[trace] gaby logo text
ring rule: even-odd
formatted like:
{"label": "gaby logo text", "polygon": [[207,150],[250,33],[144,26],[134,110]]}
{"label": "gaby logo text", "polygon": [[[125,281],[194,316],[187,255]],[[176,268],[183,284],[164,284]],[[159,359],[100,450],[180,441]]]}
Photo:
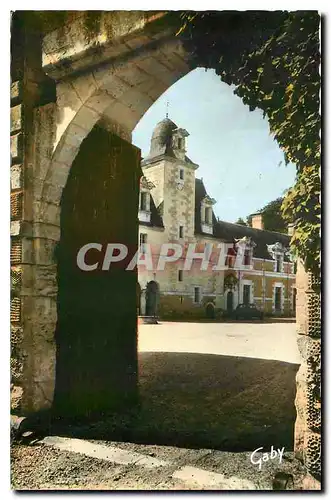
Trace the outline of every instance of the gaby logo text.
{"label": "gaby logo text", "polygon": [[[280,459],[279,460],[279,465],[282,461],[283,453],[284,453],[285,447],[276,450],[273,446],[271,446],[270,453],[267,452],[262,453],[263,446],[255,450],[254,451],[251,455],[250,460],[252,464],[257,465],[260,471],[262,467],[262,462],[266,462],[270,460]],[[261,452],[262,456],[258,456],[261,454]]]}

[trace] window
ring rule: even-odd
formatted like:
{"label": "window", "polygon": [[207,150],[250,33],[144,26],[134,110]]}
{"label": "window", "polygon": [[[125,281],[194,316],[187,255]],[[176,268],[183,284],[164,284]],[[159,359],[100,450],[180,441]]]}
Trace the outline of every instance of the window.
{"label": "window", "polygon": [[183,280],[183,272],[184,271],[180,270],[178,272],[178,281],[182,282]]}
{"label": "window", "polygon": [[230,248],[228,251],[226,259],[226,265],[231,268],[233,268],[235,264],[236,257],[236,253],[234,248]]}
{"label": "window", "polygon": [[147,201],[149,193],[145,192],[141,192],[140,197],[140,210],[147,211]]}
{"label": "window", "polygon": [[184,169],[180,169],[179,172],[179,176],[180,180],[184,180]]}
{"label": "window", "polygon": [[245,250],[244,253],[244,265],[249,266],[251,262],[250,263],[251,258],[250,254],[250,250]]}
{"label": "window", "polygon": [[282,291],[281,287],[276,287],[275,290],[275,311],[281,311],[281,305]]}
{"label": "window", "polygon": [[182,149],[183,147],[183,140],[182,138],[178,138],[178,141],[177,146],[178,144],[178,149]]}
{"label": "window", "polygon": [[184,226],[179,226],[179,238],[183,238],[184,236]]}
{"label": "window", "polygon": [[142,254],[146,253],[146,250],[145,245],[147,242],[147,234],[145,233],[141,233],[140,236],[139,240],[139,244],[140,248],[139,249]]}
{"label": "window", "polygon": [[200,303],[200,287],[194,287],[194,303]]}
{"label": "window", "polygon": [[212,224],[212,211],[211,207],[205,207],[205,223],[210,224]]}
{"label": "window", "polygon": [[282,256],[278,255],[276,257],[276,272],[281,272],[281,264],[282,262],[281,257]]}
{"label": "window", "polygon": [[250,303],[250,285],[243,285],[243,302],[245,305],[249,305]]}

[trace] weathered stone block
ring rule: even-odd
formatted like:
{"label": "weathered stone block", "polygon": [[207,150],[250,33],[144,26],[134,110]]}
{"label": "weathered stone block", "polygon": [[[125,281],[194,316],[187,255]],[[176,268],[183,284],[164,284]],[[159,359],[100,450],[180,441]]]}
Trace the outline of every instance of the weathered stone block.
{"label": "weathered stone block", "polygon": [[56,161],[60,163],[67,164],[65,165],[71,166],[72,163],[78,151],[78,148],[69,144],[65,143],[59,145],[58,150],[56,157]]}
{"label": "weathered stone block", "polygon": [[34,248],[35,262],[41,265],[47,265],[55,263],[55,257],[56,241],[48,239],[42,238],[35,238],[33,241]]}
{"label": "weathered stone block", "polygon": [[11,239],[10,261],[12,265],[21,263],[22,259],[22,243],[20,239]]}
{"label": "weathered stone block", "polygon": [[11,158],[13,163],[22,160],[23,150],[23,142],[22,135],[23,134],[19,133],[18,134],[11,136]]}
{"label": "weathered stone block", "polygon": [[32,231],[32,236],[35,238],[40,238],[52,240],[56,242],[59,241],[60,237],[60,226],[56,226],[49,224],[44,223],[46,222],[36,222],[33,224]]}
{"label": "weathered stone block", "polygon": [[304,459],[305,465],[310,473],[314,476],[321,477],[321,438],[320,434],[314,433],[307,431],[305,434]]}
{"label": "weathered stone block", "polygon": [[86,129],[74,124],[71,124],[68,128],[67,132],[66,133],[64,142],[70,146],[72,147],[79,148],[83,140],[84,140],[88,133]]}
{"label": "weathered stone block", "polygon": [[13,236],[17,236],[20,234],[21,228],[21,221],[11,221],[10,228],[10,235]]}
{"label": "weathered stone block", "polygon": [[22,217],[22,212],[23,202],[22,204],[23,198],[23,193],[21,192],[13,192],[12,194],[11,192],[10,202],[10,206],[11,218],[14,219],[21,219]]}
{"label": "weathered stone block", "polygon": [[92,75],[93,74],[84,74],[84,75],[74,78],[71,82],[82,103],[86,101],[88,97],[94,93],[97,89],[96,83]]}
{"label": "weathered stone block", "polygon": [[[24,318],[27,323],[31,329],[33,325],[52,325],[56,324],[57,318],[57,306],[55,298],[44,296],[32,296],[31,295],[22,296],[22,308],[24,312]],[[33,331],[33,337],[38,336],[38,329]]]}
{"label": "weathered stone block", "polygon": [[11,120],[11,133],[19,132],[22,128],[22,105],[20,104],[11,108],[10,114]]}
{"label": "weathered stone block", "polygon": [[90,131],[95,124],[101,117],[100,113],[99,113],[92,109],[84,105],[79,111],[76,116],[74,120],[74,123],[79,126],[87,130],[88,131]]}
{"label": "weathered stone block", "polygon": [[12,165],[11,168],[10,174],[11,180],[11,188],[12,190],[16,189],[20,189],[23,187],[22,184],[22,177],[23,179],[22,172],[22,165]]}
{"label": "weathered stone block", "polygon": [[10,90],[11,103],[15,103],[20,100],[21,100],[22,96],[22,82],[20,81],[16,81],[11,84],[11,92]]}
{"label": "weathered stone block", "polygon": [[[57,268],[56,264],[52,265],[46,266],[39,265],[31,266],[33,269],[33,281],[31,284],[33,288],[34,293],[39,296],[52,297],[56,299],[57,293]],[[25,290],[23,288],[22,292],[23,294]],[[25,279],[24,282],[25,285]]]}
{"label": "weathered stone block", "polygon": [[320,339],[314,339],[309,337],[305,335],[299,335],[297,341],[299,351],[302,358],[302,359],[306,361],[309,357],[314,356],[320,356],[321,352],[321,343]]}
{"label": "weathered stone block", "polygon": [[16,297],[15,297],[11,300],[10,307],[10,319],[11,323],[20,323],[21,321],[21,302],[20,298]]}

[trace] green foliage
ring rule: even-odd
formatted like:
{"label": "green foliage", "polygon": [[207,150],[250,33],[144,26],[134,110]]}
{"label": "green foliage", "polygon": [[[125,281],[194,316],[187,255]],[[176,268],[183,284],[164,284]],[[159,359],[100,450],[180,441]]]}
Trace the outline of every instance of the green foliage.
{"label": "green foliage", "polygon": [[263,223],[266,230],[279,232],[282,233],[288,233],[287,225],[288,225],[284,219],[282,212],[282,206],[284,198],[280,197],[270,202],[262,208],[259,212],[263,214]]}
{"label": "green foliage", "polygon": [[239,280],[238,279],[234,274],[230,274],[224,277],[224,291],[229,290],[233,290],[235,289],[237,285]]}
{"label": "green foliage", "polygon": [[320,17],[316,11],[274,12],[207,12],[199,13],[181,13],[182,30],[179,34],[192,57],[192,67],[201,66],[214,69],[224,82],[235,85],[234,91],[252,111],[258,107],[268,119],[271,132],[284,152],[285,161],[296,163],[297,175],[295,185],[287,192],[282,205],[282,214],[287,223],[294,223],[294,232],[291,242],[292,252],[304,260],[307,269],[318,275],[320,271],[320,219],[321,215],[320,196],[320,126],[319,103],[320,80],[319,69],[320,60],[319,45],[319,31]]}
{"label": "green foliage", "polygon": [[243,226],[247,226],[247,224],[244,220],[243,218],[239,217],[237,221],[236,220],[236,224],[242,225]]}

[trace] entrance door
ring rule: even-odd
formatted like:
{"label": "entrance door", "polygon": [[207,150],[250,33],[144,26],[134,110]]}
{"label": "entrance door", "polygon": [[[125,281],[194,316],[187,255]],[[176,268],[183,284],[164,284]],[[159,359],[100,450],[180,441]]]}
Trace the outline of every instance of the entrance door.
{"label": "entrance door", "polygon": [[[82,144],[79,152],[73,163],[61,200],[61,236],[57,252],[58,272],[58,320],[56,332],[57,355],[56,362],[56,381],[54,401],[54,409],[62,415],[83,415],[111,411],[133,401],[136,397],[137,381],[137,270],[126,271],[125,267],[137,250],[138,232],[137,216],[140,168],[140,151],[132,145],[96,125]],[[111,265],[110,270],[101,270],[107,243],[123,243],[128,247],[129,255],[126,260]],[[89,243],[102,243],[102,251],[89,250],[84,260],[88,264],[100,263],[95,271],[82,271],[77,264],[77,253],[82,246]]]}
{"label": "entrance door", "polygon": [[147,284],[146,295],[146,316],[156,316],[157,312],[158,298],[159,289],[158,291],[158,284],[154,281],[152,281]]}
{"label": "entrance door", "polygon": [[243,285],[243,302],[245,305],[249,305],[250,303],[250,285]]}
{"label": "entrance door", "polygon": [[275,311],[280,312],[281,310],[281,295],[282,291],[281,287],[276,287],[275,290]]}
{"label": "entrance door", "polygon": [[229,291],[227,295],[227,311],[229,311],[229,312],[233,311],[233,305],[234,299],[233,292],[231,291]]}

